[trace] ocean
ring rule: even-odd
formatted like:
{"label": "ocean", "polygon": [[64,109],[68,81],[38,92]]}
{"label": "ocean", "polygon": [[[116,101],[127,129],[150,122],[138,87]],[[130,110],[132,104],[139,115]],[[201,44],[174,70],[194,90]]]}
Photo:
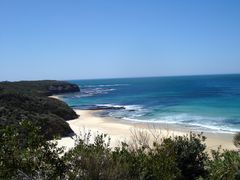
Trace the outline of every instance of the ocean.
{"label": "ocean", "polygon": [[113,79],[79,80],[72,80],[71,82],[79,85],[81,89],[80,93],[65,94],[59,97],[73,108],[82,109],[103,109],[100,115],[114,117],[121,120],[142,122],[161,123],[175,124],[189,127],[194,130],[217,132],[234,133],[240,131],[240,75],[207,75],[205,76],[190,76],[168,77],[135,78]]}

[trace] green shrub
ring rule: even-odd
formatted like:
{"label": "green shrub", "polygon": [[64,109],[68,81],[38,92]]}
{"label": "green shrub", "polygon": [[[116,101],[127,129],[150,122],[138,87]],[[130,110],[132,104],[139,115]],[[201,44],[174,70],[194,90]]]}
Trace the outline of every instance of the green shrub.
{"label": "green shrub", "polygon": [[71,150],[63,155],[63,148],[58,148],[56,142],[48,142],[46,138],[41,134],[41,130],[29,121],[23,121],[17,126],[0,126],[0,179],[88,179],[93,180],[97,179],[102,180],[122,179],[147,180],[158,179],[162,180],[183,179],[227,179],[240,179],[240,154],[235,151],[225,151],[221,154],[220,151],[213,151],[211,160],[205,152],[205,136],[192,134],[183,136],[164,138],[159,142],[154,142],[151,146],[146,143],[138,144],[135,148],[130,144],[124,143],[120,146],[113,149],[109,148],[110,140],[106,134],[98,134],[95,138],[91,138],[91,133],[87,133],[77,138],[75,147]]}
{"label": "green shrub", "polygon": [[91,133],[86,133],[82,138],[78,138],[76,142],[76,146],[71,150],[63,157],[66,163],[69,168],[66,174],[66,178],[75,179],[93,179],[91,180],[100,179],[104,180],[117,179],[126,179],[127,177],[125,176],[123,164],[120,163],[113,159],[112,152],[109,146],[110,141],[107,137],[107,135],[101,134],[97,135],[94,139],[94,143],[90,143],[90,139]]}
{"label": "green shrub", "polygon": [[209,179],[216,180],[236,180],[240,179],[240,156],[239,152],[233,151],[225,151],[222,153],[219,152],[221,151],[212,151],[213,159],[209,161],[209,167],[210,175]]}
{"label": "green shrub", "polygon": [[113,153],[114,159],[115,159],[122,164],[124,164],[126,169],[126,176],[130,179],[175,179],[180,176],[180,172],[176,165],[176,159],[173,147],[171,143],[164,142],[166,143],[164,144],[153,143],[153,147],[140,146],[136,149],[129,148],[129,145],[123,142],[122,147],[117,147]]}
{"label": "green shrub", "polygon": [[176,160],[177,166],[180,170],[182,175],[182,179],[195,179],[201,177],[206,177],[208,173],[206,169],[205,168],[205,163],[208,159],[208,154],[205,152],[206,146],[203,142],[207,139],[201,134],[196,134],[190,133],[190,135],[188,136],[178,136],[174,138],[171,140],[173,144],[175,153],[176,153]]}
{"label": "green shrub", "polygon": [[238,133],[234,136],[233,141],[234,145],[238,148],[240,148],[240,132]]}
{"label": "green shrub", "polygon": [[90,143],[90,134],[85,134],[82,139],[78,139],[77,146],[66,154],[64,158],[70,168],[68,172],[68,177],[84,179],[160,179],[194,179],[207,176],[207,171],[204,165],[209,156],[204,152],[205,146],[202,142],[206,139],[201,134],[199,135],[190,134],[190,136],[177,137],[173,138],[166,138],[160,143],[156,142],[151,146],[147,146],[146,143],[140,144],[134,148],[132,148],[131,144],[124,143],[120,146],[112,150],[109,147],[109,142],[105,135],[100,135],[96,136],[94,143]]}
{"label": "green shrub", "polygon": [[1,126],[0,133],[0,179],[10,179],[14,178],[20,179],[29,178],[29,179],[33,178],[50,179],[59,177],[63,176],[64,172],[66,168],[64,163],[59,156],[63,152],[63,148],[57,148],[56,146],[57,144],[53,142],[47,142],[45,138],[41,134],[39,129],[35,125],[28,121],[23,121],[19,123],[19,126]]}

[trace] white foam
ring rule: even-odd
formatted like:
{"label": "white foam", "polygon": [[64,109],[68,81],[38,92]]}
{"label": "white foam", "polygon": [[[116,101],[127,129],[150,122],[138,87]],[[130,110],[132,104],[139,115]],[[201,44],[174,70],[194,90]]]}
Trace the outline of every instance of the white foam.
{"label": "white foam", "polygon": [[143,109],[143,107],[139,105],[123,105],[109,104],[96,104],[96,106],[112,107],[115,108],[124,108],[124,109],[129,111],[133,110],[138,111]]}
{"label": "white foam", "polygon": [[[179,118],[175,118],[170,119],[169,117],[165,117],[161,119],[140,119],[128,117],[125,117],[121,119],[131,121],[137,122],[152,123],[156,123],[173,124],[177,124],[186,126],[190,126],[194,128],[194,127],[201,131],[202,130],[213,132],[229,133],[233,133],[239,132],[239,129],[233,128],[227,126],[219,125],[216,123],[211,124],[206,122],[202,123],[193,122],[189,123],[185,123],[183,119],[183,121],[175,120]],[[197,116],[199,120],[201,118]],[[181,115],[177,116],[180,117]]]}
{"label": "white foam", "polygon": [[129,86],[129,84],[103,84],[101,85],[85,85],[84,87],[94,88],[95,87],[111,87],[124,86]]}
{"label": "white foam", "polygon": [[80,95],[74,96],[77,97],[88,97],[104,94],[109,94],[107,93],[117,90],[113,88],[86,88],[88,89],[84,88],[86,89],[82,89]]}
{"label": "white foam", "polygon": [[123,107],[127,110],[139,110],[143,109],[143,107],[139,105],[126,105]]}
{"label": "white foam", "polygon": [[101,106],[108,107],[119,108],[124,107],[120,105],[108,104],[96,104],[96,106]]}

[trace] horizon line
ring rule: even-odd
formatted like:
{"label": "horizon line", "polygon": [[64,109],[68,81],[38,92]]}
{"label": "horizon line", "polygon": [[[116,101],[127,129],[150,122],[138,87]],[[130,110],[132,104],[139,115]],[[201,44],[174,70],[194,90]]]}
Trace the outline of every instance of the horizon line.
{"label": "horizon line", "polygon": [[232,75],[240,75],[240,73],[220,73],[218,74],[196,74],[190,75],[192,74],[178,75],[164,75],[148,76],[142,76],[118,77],[111,77],[95,78],[82,78],[76,79],[78,78],[70,79],[37,79],[25,80],[27,79],[15,80],[10,81],[8,80],[1,80],[0,82],[11,82],[28,81],[35,81],[50,80],[67,81],[85,80],[98,80],[115,79],[130,79],[147,78],[157,78],[164,77],[162,78],[175,77],[183,77],[200,76],[215,76]]}
{"label": "horizon line", "polygon": [[85,80],[98,80],[115,79],[130,79],[147,78],[154,78],[167,77],[165,78],[170,77],[183,77],[200,76],[215,76],[232,75],[240,75],[240,73],[220,73],[218,74],[201,74],[187,75],[189,74],[183,75],[161,75],[157,76],[159,75],[153,76],[140,76],[124,77],[114,77],[110,78],[112,77],[107,78],[109,77],[103,78],[91,78],[75,79],[76,78],[72,79],[66,79],[62,81],[68,81]]}

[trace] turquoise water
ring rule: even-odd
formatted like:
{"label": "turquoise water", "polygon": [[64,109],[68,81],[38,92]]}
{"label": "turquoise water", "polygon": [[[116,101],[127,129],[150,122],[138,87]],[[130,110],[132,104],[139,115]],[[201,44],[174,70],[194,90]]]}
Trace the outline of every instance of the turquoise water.
{"label": "turquoise water", "polygon": [[[147,122],[179,124],[200,130],[210,131],[233,132],[240,131],[240,75],[213,75],[209,76],[193,76],[171,77],[137,78],[115,79],[81,80],[69,81],[79,85],[81,89],[81,93],[74,93],[61,96],[64,101],[74,108],[85,109],[106,108],[101,116],[111,116],[125,120],[132,121],[140,121]],[[125,109],[115,109],[121,107]]]}

